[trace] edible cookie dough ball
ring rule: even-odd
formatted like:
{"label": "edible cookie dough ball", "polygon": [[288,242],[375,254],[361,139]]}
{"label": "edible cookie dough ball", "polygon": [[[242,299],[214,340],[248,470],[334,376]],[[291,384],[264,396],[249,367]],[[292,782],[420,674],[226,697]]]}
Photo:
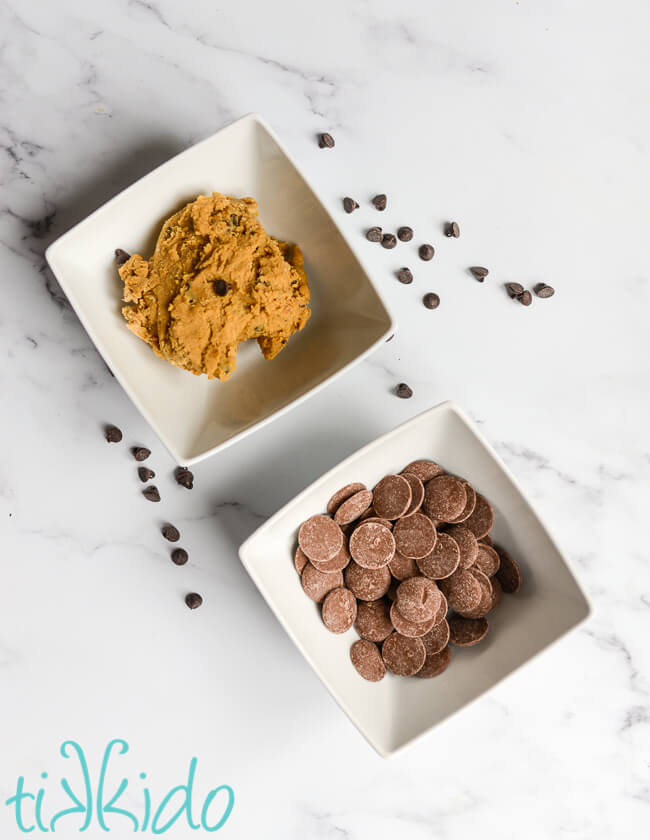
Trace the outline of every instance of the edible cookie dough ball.
{"label": "edible cookie dough ball", "polygon": [[257,204],[253,198],[238,199],[214,193],[188,204],[164,223],[153,255],[148,261],[136,253],[118,269],[124,284],[124,316],[130,329],[150,345],[157,355],[197,375],[205,372],[209,378],[227,379],[235,369],[237,348],[242,341],[255,337],[265,358],[273,359],[286,344],[291,335],[302,328],[310,316],[309,302],[310,294],[302,254],[299,248],[277,240],[267,234],[257,217]]}

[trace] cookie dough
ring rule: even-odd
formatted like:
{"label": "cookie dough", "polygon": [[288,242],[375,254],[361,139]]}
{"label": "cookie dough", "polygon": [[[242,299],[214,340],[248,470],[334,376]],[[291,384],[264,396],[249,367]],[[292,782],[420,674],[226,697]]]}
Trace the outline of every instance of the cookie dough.
{"label": "cookie dough", "polygon": [[148,261],[136,253],[118,269],[124,284],[124,305],[122,311],[129,328],[150,345],[157,355],[197,375],[226,380],[235,369],[237,349],[240,343],[250,338],[256,339],[265,359],[274,359],[292,335],[303,327],[311,314],[309,307],[310,293],[301,249],[270,237],[257,218],[257,202],[251,198],[238,199],[217,193],[190,202],[164,223],[153,255]]}

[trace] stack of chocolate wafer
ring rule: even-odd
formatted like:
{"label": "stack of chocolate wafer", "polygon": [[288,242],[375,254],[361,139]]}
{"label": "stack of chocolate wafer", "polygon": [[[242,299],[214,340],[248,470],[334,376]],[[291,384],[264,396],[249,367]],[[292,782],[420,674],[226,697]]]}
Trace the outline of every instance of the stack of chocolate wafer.
{"label": "stack of chocolate wafer", "polygon": [[465,647],[477,644],[488,634],[487,616],[499,603],[502,592],[515,593],[521,585],[520,568],[505,550],[491,542],[490,531],[495,520],[491,504],[464,479],[446,473],[440,465],[430,460],[416,460],[398,474],[385,475],[371,491],[362,483],[347,484],[328,500],[326,514],[314,514],[299,527],[295,563],[305,594],[321,606],[322,621],[331,632],[344,633],[353,626],[361,638],[352,645],[350,659],[362,678],[379,682],[388,670],[399,676],[435,677],[445,671],[451,659],[450,644]]}

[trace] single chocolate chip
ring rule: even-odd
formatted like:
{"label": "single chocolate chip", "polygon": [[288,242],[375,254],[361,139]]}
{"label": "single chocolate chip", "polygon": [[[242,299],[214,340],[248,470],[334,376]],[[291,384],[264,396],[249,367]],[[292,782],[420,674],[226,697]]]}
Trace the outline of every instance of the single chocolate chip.
{"label": "single chocolate chip", "polygon": [[390,249],[396,247],[397,241],[396,237],[393,234],[387,233],[383,235],[381,243],[383,248]]}
{"label": "single chocolate chip", "polygon": [[214,287],[215,293],[219,296],[224,296],[231,290],[232,286],[221,278],[215,282]]}
{"label": "single chocolate chip", "polygon": [[387,338],[385,343],[387,343],[391,341],[394,337],[394,334],[392,334]]}
{"label": "single chocolate chip", "polygon": [[523,286],[517,282],[506,283],[505,285],[508,295],[512,298],[519,298],[523,294],[524,290]]}
{"label": "single chocolate chip", "polygon": [[370,228],[366,233],[366,237],[368,241],[376,243],[382,241],[382,228],[374,226]]}
{"label": "single chocolate chip", "polygon": [[178,467],[175,472],[175,477],[178,484],[188,489],[193,489],[193,481],[194,477],[192,472],[186,467]]}
{"label": "single chocolate chip", "polygon": [[459,225],[455,222],[448,222],[445,227],[445,236],[450,237],[458,238],[460,235],[460,230]]}
{"label": "single chocolate chip", "polygon": [[113,443],[117,443],[121,441],[123,437],[121,430],[118,427],[110,425],[105,428],[105,438],[108,442]]}
{"label": "single chocolate chip", "polygon": [[171,542],[177,542],[180,538],[180,533],[176,527],[170,524],[168,524],[163,527],[162,532],[163,537],[167,540]]}
{"label": "single chocolate chip", "polygon": [[431,292],[426,294],[423,298],[423,303],[426,308],[431,309],[435,309],[439,306],[440,302],[440,297],[435,293]]}
{"label": "single chocolate chip", "polygon": [[487,268],[478,266],[473,266],[475,267],[470,267],[470,271],[473,275],[479,282],[483,282],[485,278],[489,272]]}
{"label": "single chocolate chip", "polygon": [[332,135],[326,132],[318,134],[318,144],[320,148],[333,148],[335,145],[335,141]]}
{"label": "single chocolate chip", "polygon": [[188,561],[188,554],[186,550],[182,548],[177,548],[172,551],[171,556],[173,563],[177,565],[185,565]]}
{"label": "single chocolate chip", "polygon": [[135,460],[139,462],[145,461],[151,455],[151,451],[145,447],[137,447],[132,450]]}
{"label": "single chocolate chip", "polygon": [[397,230],[397,235],[400,241],[407,242],[412,240],[413,236],[413,231],[411,227],[406,226],[402,226]]}
{"label": "single chocolate chip", "polygon": [[346,213],[352,213],[355,209],[359,208],[359,204],[353,199],[349,197],[345,197],[343,200],[343,206]]}
{"label": "single chocolate chip", "polygon": [[160,494],[156,486],[150,485],[149,487],[145,488],[142,492],[146,499],[152,502],[160,502],[161,499]]}
{"label": "single chocolate chip", "polygon": [[239,226],[239,225],[241,221],[241,217],[240,217],[235,214],[231,214],[231,222],[234,227]]}
{"label": "single chocolate chip", "polygon": [[154,478],[155,476],[155,472],[147,467],[138,467],[138,475],[141,482],[145,483]]}
{"label": "single chocolate chip", "polygon": [[376,194],[372,200],[372,204],[374,205],[377,210],[382,211],[386,209],[387,203],[387,196],[384,194]]}
{"label": "single chocolate chip", "polygon": [[185,598],[185,602],[188,607],[193,610],[201,606],[203,602],[202,597],[197,593],[188,593]]}
{"label": "single chocolate chip", "polygon": [[539,283],[535,288],[536,295],[543,299],[549,298],[553,296],[555,292],[554,288],[548,285],[543,283]]}
{"label": "single chocolate chip", "polygon": [[429,244],[424,244],[419,247],[418,253],[421,259],[427,261],[431,260],[434,256],[435,250],[433,246]]}
{"label": "single chocolate chip", "polygon": [[532,295],[529,290],[525,290],[519,297],[519,300],[522,305],[527,306],[531,305],[532,301]]}
{"label": "single chocolate chip", "polygon": [[398,397],[405,399],[407,399],[413,396],[413,392],[411,388],[405,383],[400,383],[397,387],[395,392]]}
{"label": "single chocolate chip", "polygon": [[117,248],[115,251],[115,262],[117,266],[121,266],[130,259],[131,255],[127,252],[121,248]]}
{"label": "single chocolate chip", "polygon": [[398,270],[396,275],[399,282],[405,284],[409,284],[413,282],[413,275],[409,268],[403,267]]}

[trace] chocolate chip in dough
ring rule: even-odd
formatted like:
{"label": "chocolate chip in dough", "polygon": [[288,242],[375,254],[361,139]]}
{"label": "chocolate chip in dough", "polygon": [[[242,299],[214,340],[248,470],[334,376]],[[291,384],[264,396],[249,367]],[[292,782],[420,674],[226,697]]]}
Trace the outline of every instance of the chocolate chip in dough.
{"label": "chocolate chip in dough", "polygon": [[320,149],[327,148],[333,148],[335,145],[335,141],[333,137],[330,133],[324,132],[318,135],[318,144]]}
{"label": "chocolate chip in dough", "polygon": [[118,443],[122,440],[123,436],[122,432],[117,426],[110,425],[105,428],[105,438],[107,442],[112,443]]}
{"label": "chocolate chip in dough", "polygon": [[398,239],[403,242],[407,242],[413,240],[413,229],[408,226],[402,226],[398,228],[397,235]]}
{"label": "chocolate chip in dough", "polygon": [[413,275],[409,268],[405,267],[401,267],[396,273],[397,278],[400,283],[405,284],[411,284],[413,281]]}
{"label": "chocolate chip in dough", "polygon": [[366,239],[371,242],[377,243],[382,241],[382,231],[381,227],[375,226],[368,229],[366,233]]}
{"label": "chocolate chip in dough", "polygon": [[418,252],[419,255],[422,260],[427,261],[431,260],[435,254],[435,250],[433,246],[427,243],[420,245]]}
{"label": "chocolate chip in dough", "polygon": [[399,383],[396,388],[395,392],[398,397],[402,399],[410,399],[413,395],[413,391],[409,385],[405,383]]}
{"label": "chocolate chip in dough", "polygon": [[185,598],[185,602],[189,609],[194,610],[201,606],[203,602],[202,596],[197,593],[188,593]]}
{"label": "chocolate chip in dough", "polygon": [[387,196],[384,194],[377,194],[372,198],[372,203],[377,210],[382,211],[386,209],[387,203]]}
{"label": "chocolate chip in dough", "polygon": [[180,538],[180,533],[178,529],[172,524],[166,524],[162,529],[162,534],[165,539],[171,542],[177,542]]}
{"label": "chocolate chip in dough", "polygon": [[217,295],[221,297],[225,296],[232,288],[231,284],[227,283],[224,279],[220,279],[214,282],[214,290]]}
{"label": "chocolate chip in dough", "polygon": [[159,491],[155,485],[151,485],[142,491],[143,496],[148,500],[152,502],[160,502],[161,499]]}
{"label": "chocolate chip in dough", "polygon": [[345,197],[343,200],[343,205],[345,212],[349,214],[353,212],[354,210],[359,208],[359,204],[355,200],[350,197]]}

